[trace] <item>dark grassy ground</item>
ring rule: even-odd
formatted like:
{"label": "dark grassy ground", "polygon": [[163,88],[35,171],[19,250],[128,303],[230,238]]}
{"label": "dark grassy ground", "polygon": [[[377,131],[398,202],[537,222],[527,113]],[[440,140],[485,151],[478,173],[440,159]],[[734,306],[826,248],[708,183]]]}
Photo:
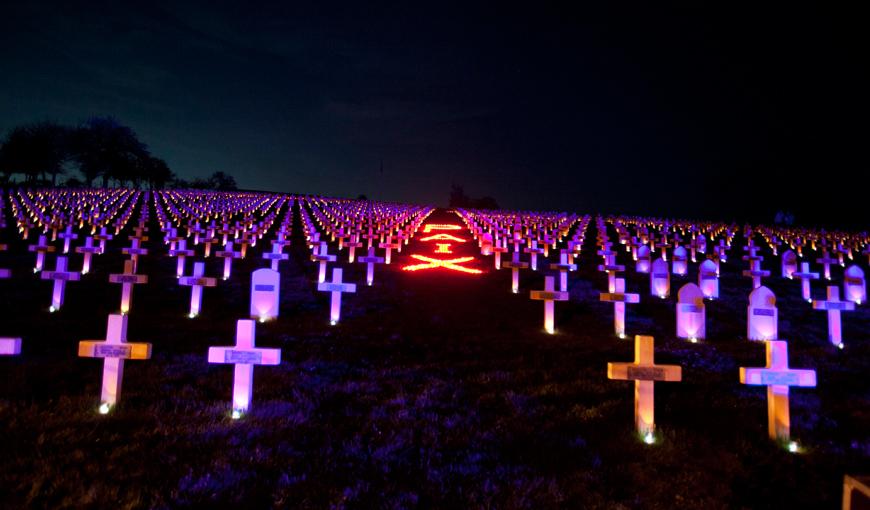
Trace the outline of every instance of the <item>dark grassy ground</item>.
{"label": "dark grassy ground", "polygon": [[[845,351],[837,351],[826,342],[825,316],[801,301],[798,283],[774,278],[769,283],[780,299],[780,337],[789,340],[791,366],[818,370],[818,388],[792,390],[792,433],[805,450],[793,455],[767,439],[765,389],[739,385],[738,366],[763,366],[764,346],[745,340],[745,309],[750,280],[740,277],[739,247],[723,267],[720,300],[708,304],[707,341],[693,345],[674,338],[674,303],[648,297],[648,277],[628,271],[628,290],[642,293],[642,304],[628,306],[627,333],[655,335],[657,362],[683,365],[683,382],[656,384],[658,444],[647,446],[633,432],[632,383],[606,379],[606,362],[631,360],[633,344],[613,337],[611,305],[596,302],[607,278],[594,270],[593,230],[570,284],[571,302],[556,304],[556,336],[542,332],[542,304],[528,299],[528,290],[543,288],[543,272],[522,274],[520,295],[511,295],[509,271],[492,272],[490,258],[480,263],[488,272],[477,277],[439,270],[410,274],[397,270],[406,261],[407,247],[390,268],[377,267],[374,286],[345,296],[341,324],[328,327],[328,296],[315,291],[316,266],[308,261],[296,229],[292,260],[282,266],[281,318],[257,328],[257,344],[282,348],[282,365],[256,368],[252,412],[241,421],[229,420],[232,367],[206,364],[207,346],[233,344],[235,320],[247,316],[249,271],[265,265],[258,246],[218,288],[205,290],[202,316],[186,319],[190,289],[176,285],[173,258],[149,255],[139,265],[152,281],[135,289],[128,339],[153,342],[153,360],[127,362],[122,401],[109,416],[97,415],[101,362],[75,357],[78,339],[104,337],[107,314],[117,309],[121,287],[107,284],[108,273],[121,270],[120,241],[110,243],[113,253],[97,258],[91,275],[69,285],[66,305],[60,313],[48,314],[51,284],[28,274],[33,256],[4,232],[11,251],[0,254],[0,267],[12,267],[16,277],[0,282],[0,334],[24,337],[22,357],[0,359],[0,505],[10,508],[268,507],[333,508],[837,508],[844,472],[870,472],[870,319],[866,306],[843,317]],[[364,266],[344,264],[346,281],[364,283]],[[688,278],[672,278],[673,290],[698,277],[693,265]],[[778,274],[778,263],[766,253],[765,267]],[[218,275],[220,260],[209,259],[208,274]],[[413,250],[425,254],[431,249],[412,242]],[[823,296],[823,284],[815,284],[814,295]]]}

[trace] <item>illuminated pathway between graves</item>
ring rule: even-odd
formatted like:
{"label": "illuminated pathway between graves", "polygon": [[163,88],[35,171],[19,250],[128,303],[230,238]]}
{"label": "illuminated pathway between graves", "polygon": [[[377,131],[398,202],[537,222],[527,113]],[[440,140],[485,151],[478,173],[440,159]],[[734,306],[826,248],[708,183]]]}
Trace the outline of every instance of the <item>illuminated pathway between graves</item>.
{"label": "illuminated pathway between graves", "polygon": [[404,247],[399,261],[403,271],[411,273],[437,273],[443,276],[452,275],[463,275],[474,276],[487,272],[484,268],[485,262],[480,254],[479,247],[468,228],[457,214],[449,210],[436,209],[422,224],[408,246]]}

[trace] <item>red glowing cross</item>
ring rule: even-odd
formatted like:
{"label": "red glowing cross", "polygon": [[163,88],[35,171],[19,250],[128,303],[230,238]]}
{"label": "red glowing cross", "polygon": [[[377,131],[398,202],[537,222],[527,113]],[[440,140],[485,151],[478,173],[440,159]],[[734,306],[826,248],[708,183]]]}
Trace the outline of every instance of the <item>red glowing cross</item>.
{"label": "red glowing cross", "polygon": [[433,230],[460,230],[462,227],[458,225],[444,224],[428,224],[424,226],[424,233],[428,233]]}
{"label": "red glowing cross", "polygon": [[426,241],[439,240],[459,242],[463,243],[467,240],[448,234],[437,234],[420,239],[420,241]]}
{"label": "red glowing cross", "polygon": [[405,266],[401,269],[408,271],[413,271],[437,268],[439,267],[471,274],[479,274],[483,272],[477,269],[469,268],[458,265],[472,261],[475,257],[463,257],[446,260],[441,260],[411,253],[410,257],[425,263]]}

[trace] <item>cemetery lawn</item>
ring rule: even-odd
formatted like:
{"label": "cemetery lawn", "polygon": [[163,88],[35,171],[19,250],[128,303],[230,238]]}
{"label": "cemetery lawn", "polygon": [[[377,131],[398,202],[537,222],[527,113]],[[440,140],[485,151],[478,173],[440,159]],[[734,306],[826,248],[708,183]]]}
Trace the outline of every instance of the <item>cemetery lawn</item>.
{"label": "cemetery lawn", "polygon": [[[569,277],[571,301],[556,303],[556,335],[542,330],[543,303],[529,300],[529,290],[543,288],[543,274],[522,271],[519,295],[510,294],[510,270],[494,272],[487,257],[483,276],[443,270],[402,272],[409,250],[393,255],[393,265],[376,267],[374,288],[365,287],[365,265],[343,265],[345,281],[358,283],[357,294],[344,294],[340,325],[328,325],[328,294],[315,291],[317,270],[302,246],[297,213],[290,261],[282,263],[281,316],[277,321],[257,325],[257,345],[282,348],[282,365],[255,367],[253,409],[240,421],[229,419],[232,366],[206,364],[208,346],[234,344],[235,320],[247,317],[250,270],[268,265],[259,256],[262,246],[234,265],[232,279],[204,292],[202,316],[188,320],[190,288],[179,286],[174,277],[175,259],[163,255],[143,257],[138,267],[151,281],[134,289],[127,339],[153,343],[153,359],[126,362],[121,402],[107,417],[97,414],[102,361],[76,357],[78,340],[105,338],[106,316],[117,311],[121,286],[108,284],[108,273],[120,272],[127,231],[110,243],[113,253],[95,258],[92,273],[68,285],[64,309],[48,314],[51,286],[32,274],[33,257],[18,240],[3,257],[15,277],[0,283],[1,334],[24,337],[22,356],[0,359],[0,506],[11,508],[183,508],[187,507],[392,508],[838,508],[844,473],[866,473],[870,467],[870,316],[866,305],[843,315],[844,351],[827,343],[825,315],[801,301],[799,283],[778,278],[778,261],[766,249],[764,266],[775,275],[765,281],[778,296],[780,337],[789,341],[789,365],[818,371],[818,387],[791,389],[792,436],[802,449],[794,454],[767,439],[766,388],[739,385],[738,368],[764,366],[764,345],[745,340],[746,299],[750,286],[736,245],[723,269],[719,300],[707,303],[707,339],[695,345],[675,338],[674,301],[649,297],[649,279],[627,268],[627,291],[641,293],[641,304],[627,306],[627,333],[654,335],[656,363],[682,365],[683,382],[655,384],[657,444],[647,445],[634,434],[633,383],[606,379],[606,362],[633,360],[633,342],[612,335],[612,305],[597,302],[607,277],[595,270],[594,225],[590,225],[578,272]],[[672,277],[672,294],[685,282],[697,281],[697,265],[692,263],[687,277]],[[205,273],[218,275],[222,261],[211,257]],[[157,249],[158,229],[153,223],[147,247]],[[813,282],[814,297],[824,297],[824,283]],[[70,266],[77,269],[81,259],[73,254]],[[842,268],[832,268],[839,282]]]}

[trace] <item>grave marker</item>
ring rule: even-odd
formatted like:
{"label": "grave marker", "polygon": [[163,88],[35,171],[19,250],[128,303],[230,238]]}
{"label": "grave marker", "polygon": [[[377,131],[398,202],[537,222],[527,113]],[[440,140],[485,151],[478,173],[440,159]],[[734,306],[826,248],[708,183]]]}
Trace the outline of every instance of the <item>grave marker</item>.
{"label": "grave marker", "polygon": [[635,419],[637,431],[646,443],[654,442],[655,425],[654,420],[654,387],[655,381],[662,381],[677,382],[681,381],[681,367],[677,365],[655,365],[654,360],[654,339],[650,336],[635,335],[635,359],[633,363],[608,363],[608,379],[625,380],[635,380]]}
{"label": "grave marker", "polygon": [[232,417],[236,420],[249,410],[252,398],[254,365],[280,365],[281,350],[273,348],[259,348],[255,346],[255,321],[242,319],[237,321],[236,338],[236,345],[227,347],[219,346],[208,347],[208,363],[234,364],[234,371],[232,405]]}
{"label": "grave marker", "polygon": [[740,368],[740,382],[749,385],[762,385],[767,386],[768,420],[768,432],[771,439],[782,441],[790,441],[789,386],[808,387],[816,387],[816,372],[812,370],[788,368],[787,341],[771,340],[765,343],[767,363],[764,368]]}
{"label": "grave marker", "polygon": [[127,315],[110,314],[108,318],[106,340],[84,340],[79,342],[78,357],[104,358],[101,397],[100,414],[106,414],[116,404],[120,397],[125,359],[149,359],[151,355],[151,343],[131,343],[127,341]]}
{"label": "grave marker", "polygon": [[356,284],[342,283],[342,276],[343,272],[341,268],[333,268],[333,278],[331,282],[323,282],[318,285],[318,291],[331,292],[330,324],[334,325],[338,323],[340,317],[341,301],[341,295],[343,292],[356,293]]}
{"label": "grave marker", "polygon": [[263,322],[277,318],[279,314],[280,282],[280,273],[271,269],[263,268],[252,272],[251,288],[250,316]]}

